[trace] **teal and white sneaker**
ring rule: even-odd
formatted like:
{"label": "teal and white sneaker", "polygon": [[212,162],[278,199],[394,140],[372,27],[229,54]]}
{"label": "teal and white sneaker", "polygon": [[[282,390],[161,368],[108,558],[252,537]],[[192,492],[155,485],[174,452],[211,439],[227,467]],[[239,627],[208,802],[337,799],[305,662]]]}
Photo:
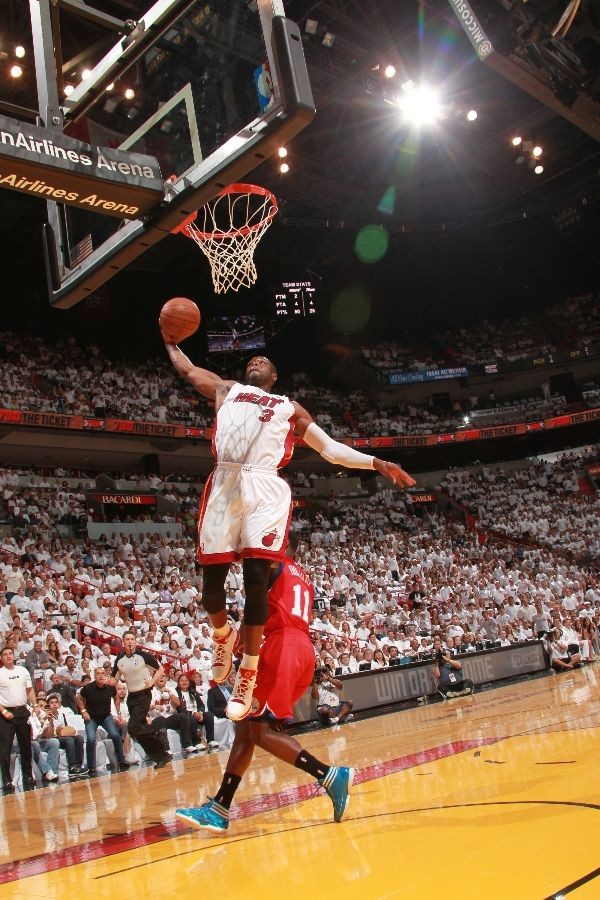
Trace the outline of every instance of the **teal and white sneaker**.
{"label": "teal and white sneaker", "polygon": [[209,798],[208,802],[197,808],[189,808],[177,809],[175,813],[177,819],[197,829],[204,829],[217,834],[222,834],[227,832],[229,824],[229,810],[215,802],[214,798]]}
{"label": "teal and white sneaker", "polygon": [[354,769],[346,767],[331,767],[322,779],[318,779],[319,784],[325,789],[333,804],[334,814],[334,820],[340,823],[348,806],[350,789],[352,785],[354,776]]}

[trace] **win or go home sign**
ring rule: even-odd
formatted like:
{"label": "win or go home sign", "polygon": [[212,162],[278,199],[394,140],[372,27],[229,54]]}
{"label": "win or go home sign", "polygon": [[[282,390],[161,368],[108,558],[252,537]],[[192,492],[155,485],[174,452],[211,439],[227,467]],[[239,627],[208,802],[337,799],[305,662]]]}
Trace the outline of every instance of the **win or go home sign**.
{"label": "win or go home sign", "polygon": [[0,186],[34,196],[121,218],[135,219],[164,198],[164,187],[158,160],[151,156],[89,145],[59,133],[0,116]]}

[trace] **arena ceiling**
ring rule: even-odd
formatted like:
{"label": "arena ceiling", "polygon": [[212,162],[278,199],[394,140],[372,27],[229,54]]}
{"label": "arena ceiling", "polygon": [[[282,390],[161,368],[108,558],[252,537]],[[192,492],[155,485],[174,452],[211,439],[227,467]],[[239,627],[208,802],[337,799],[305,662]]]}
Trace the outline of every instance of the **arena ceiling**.
{"label": "arena ceiling", "polygon": [[[280,201],[281,214],[258,255],[274,278],[306,268],[331,281],[349,267],[357,232],[367,224],[382,225],[391,238],[390,251],[368,274],[381,284],[383,293],[401,277],[414,286],[424,276],[429,294],[437,289],[426,269],[432,263],[458,275],[473,261],[475,282],[485,276],[477,267],[485,256],[485,271],[507,270],[509,256],[517,267],[505,276],[504,291],[515,293],[517,309],[539,275],[541,290],[565,288],[571,274],[576,275],[575,289],[586,289],[597,268],[597,250],[600,148],[592,136],[479,61],[447,0],[285,0],[286,14],[300,24],[317,110],[316,120],[289,147],[290,174],[280,176],[276,159],[256,169],[252,179],[273,189]],[[395,107],[385,100],[389,87],[381,73],[388,62],[397,67],[396,83],[425,80],[442,88],[446,114],[436,128],[415,133],[403,124]],[[596,0],[583,0],[567,39],[581,63],[580,78],[564,101],[573,104],[578,92],[587,94],[593,103],[598,95],[598,50],[600,19]],[[15,258],[14,248],[23,248],[23,233],[32,234],[31,251],[38,258],[37,235],[43,209],[3,191],[0,197],[0,221],[6,257]],[[136,263],[136,270],[151,277],[171,266],[182,272],[199,264],[194,250],[179,239],[169,239]],[[63,57],[83,58],[85,51],[112,37],[84,19],[63,16]],[[505,15],[517,15],[526,4],[509,0],[485,0],[495,36],[508,42]],[[543,146],[544,173],[537,178],[510,142],[515,133]],[[8,0],[3,40],[23,40],[28,5],[18,0]],[[26,106],[35,105],[34,80],[23,78],[19,85],[3,83],[2,98]],[[101,8],[121,18],[135,18],[148,7],[148,0],[106,0]],[[556,21],[567,3],[532,0],[526,6],[540,22]],[[546,260],[564,261],[564,278],[557,278]],[[476,122],[466,122],[465,112],[473,107],[479,113]],[[325,33],[334,36],[330,47],[322,44]],[[317,23],[316,33],[308,33],[307,20]]]}

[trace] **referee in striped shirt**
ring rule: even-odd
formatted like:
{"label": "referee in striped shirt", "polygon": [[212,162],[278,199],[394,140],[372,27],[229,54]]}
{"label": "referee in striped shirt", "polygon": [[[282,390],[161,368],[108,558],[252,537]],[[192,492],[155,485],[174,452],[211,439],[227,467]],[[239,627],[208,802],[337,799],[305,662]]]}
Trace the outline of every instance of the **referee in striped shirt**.
{"label": "referee in striped shirt", "polygon": [[157,768],[161,768],[172,758],[164,749],[156,734],[163,725],[165,717],[157,717],[151,725],[146,722],[152,697],[152,689],[158,677],[164,673],[163,667],[153,655],[137,647],[137,638],[135,632],[130,630],[122,635],[123,651],[116,657],[112,671],[112,683],[116,685],[120,676],[124,679],[128,689],[127,702],[129,713],[128,731],[130,735],[140,743],[149,759],[155,762]]}

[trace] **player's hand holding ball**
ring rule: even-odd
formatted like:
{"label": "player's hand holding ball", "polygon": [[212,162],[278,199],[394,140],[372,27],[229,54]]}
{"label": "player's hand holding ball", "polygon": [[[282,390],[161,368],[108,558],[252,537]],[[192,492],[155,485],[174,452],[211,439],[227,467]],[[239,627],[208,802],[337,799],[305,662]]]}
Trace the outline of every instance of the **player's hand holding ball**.
{"label": "player's hand holding ball", "polygon": [[159,325],[165,342],[177,344],[195,333],[200,325],[201,315],[198,306],[190,299],[182,297],[178,297],[168,300],[162,307],[159,319]]}

